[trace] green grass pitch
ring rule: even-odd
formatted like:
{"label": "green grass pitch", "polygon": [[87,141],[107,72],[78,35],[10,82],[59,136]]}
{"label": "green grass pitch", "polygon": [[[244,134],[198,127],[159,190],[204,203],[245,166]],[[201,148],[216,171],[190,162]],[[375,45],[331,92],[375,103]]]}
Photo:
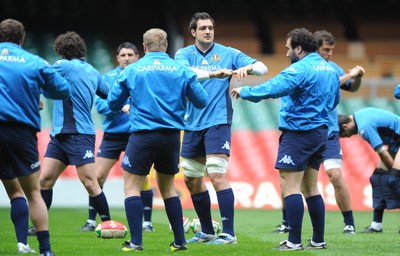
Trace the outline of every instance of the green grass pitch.
{"label": "green grass pitch", "polygon": [[[328,246],[327,250],[284,252],[276,252],[271,249],[287,238],[287,234],[277,234],[271,233],[275,226],[280,223],[281,215],[280,210],[236,210],[235,215],[236,221],[235,226],[238,245],[220,245],[188,244],[188,252],[176,252],[192,256],[235,255],[245,256],[264,255],[287,255],[291,254],[302,255],[350,255],[354,256],[375,255],[400,255],[400,235],[399,230],[400,216],[398,211],[385,211],[383,225],[383,234],[364,234],[360,232],[372,222],[372,212],[355,212],[356,229],[359,232],[355,235],[345,235],[341,233],[344,226],[341,213],[337,211],[330,211],[326,213],[326,226],[325,239]],[[49,211],[50,223],[50,231],[52,248],[57,256],[78,255],[98,256],[107,255],[124,255],[136,253],[143,255],[170,255],[174,253],[166,252],[174,237],[169,232],[169,226],[164,209],[153,210],[153,225],[156,231],[152,233],[143,233],[144,252],[121,252],[122,242],[130,239],[129,233],[125,239],[103,239],[97,238],[94,232],[83,233],[78,230],[85,223],[87,216],[87,209],[53,208]],[[16,239],[8,208],[0,208],[1,227],[0,232],[0,255],[17,255]],[[311,235],[311,226],[307,210],[305,212],[303,226],[303,244],[306,244]],[[128,226],[126,220],[124,209],[111,209],[112,217]],[[38,252],[38,245],[36,237],[28,237],[28,244]],[[191,219],[196,218],[194,211],[184,209],[184,215]],[[213,209],[213,217],[220,221],[219,212]],[[188,233],[185,238],[190,238],[194,234]]]}

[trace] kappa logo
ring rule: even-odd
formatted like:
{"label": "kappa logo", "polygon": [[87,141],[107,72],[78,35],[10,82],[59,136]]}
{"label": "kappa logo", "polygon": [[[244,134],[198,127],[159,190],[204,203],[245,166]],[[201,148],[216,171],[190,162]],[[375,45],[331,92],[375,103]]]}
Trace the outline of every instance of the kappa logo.
{"label": "kappa logo", "polygon": [[86,150],[86,152],[83,158],[84,159],[94,158],[94,155],[92,151],[90,150]]}
{"label": "kappa logo", "polygon": [[228,141],[225,141],[225,143],[222,147],[222,149],[225,149],[230,150],[230,146]]}
{"label": "kappa logo", "polygon": [[285,155],[282,159],[279,160],[279,163],[281,163],[295,165],[290,155],[289,156]]}
{"label": "kappa logo", "polygon": [[129,157],[125,155],[123,159],[122,163],[127,166],[132,167],[131,163],[130,162]]}

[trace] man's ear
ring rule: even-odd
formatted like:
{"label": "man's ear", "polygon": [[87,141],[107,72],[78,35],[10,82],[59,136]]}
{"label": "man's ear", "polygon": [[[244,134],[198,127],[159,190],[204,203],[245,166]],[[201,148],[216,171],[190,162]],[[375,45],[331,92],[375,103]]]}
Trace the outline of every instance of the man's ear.
{"label": "man's ear", "polygon": [[196,30],[195,29],[191,29],[190,31],[193,38],[195,38],[196,32]]}
{"label": "man's ear", "polygon": [[299,54],[302,52],[302,48],[299,44],[296,48],[296,53]]}

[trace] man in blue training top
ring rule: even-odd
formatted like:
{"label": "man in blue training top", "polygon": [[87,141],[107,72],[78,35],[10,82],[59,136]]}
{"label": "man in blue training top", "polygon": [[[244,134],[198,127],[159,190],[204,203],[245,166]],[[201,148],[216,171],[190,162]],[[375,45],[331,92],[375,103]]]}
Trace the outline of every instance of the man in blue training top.
{"label": "man in blue training top", "polygon": [[[267,74],[267,68],[264,64],[236,49],[219,44],[214,41],[214,30],[215,24],[213,19],[208,13],[198,12],[192,16],[189,26],[189,30],[195,42],[194,44],[178,50],[175,55],[175,59],[193,70],[210,97],[210,104],[203,109],[199,109],[189,102],[185,116],[185,128],[181,151],[182,160],[181,165],[183,169],[185,183],[190,192],[194,207],[201,224],[201,231],[186,242],[192,243],[207,242],[211,244],[236,244],[237,240],[234,229],[234,194],[228,179],[227,172],[231,143],[231,128],[233,112],[231,99],[229,93],[231,75],[236,73],[239,81],[250,74],[259,76]],[[222,223],[222,233],[217,236],[214,231],[212,223],[210,195],[204,181],[206,171],[216,192]]]}
{"label": "man in blue training top", "polygon": [[[339,140],[339,129],[337,123],[337,109],[335,108],[330,114],[330,123],[328,134],[329,132],[327,147],[324,153],[323,163],[325,171],[327,174],[334,188],[336,201],[338,206],[342,213],[345,225],[343,232],[345,234],[355,234],[355,229],[354,220],[349,191],[343,178],[341,170],[342,166],[342,153]],[[313,32],[318,44],[318,48],[317,52],[336,70],[340,78],[340,89],[351,92],[354,92],[358,90],[361,84],[361,79],[365,72],[361,66],[356,66],[347,73],[335,63],[331,59],[335,44],[335,39],[333,35],[327,31],[323,30]],[[285,208],[282,209],[283,216],[281,225],[277,226],[274,232],[279,233],[284,233],[288,232]]]}
{"label": "man in blue training top", "polygon": [[[97,153],[95,162],[96,168],[96,174],[99,184],[102,188],[111,169],[119,159],[121,154],[125,149],[130,135],[132,131],[129,119],[129,112],[130,102],[129,98],[121,110],[113,111],[109,109],[107,100],[95,95],[95,106],[97,111],[101,114],[105,116],[103,123],[103,136],[102,141]],[[127,42],[123,42],[118,46],[116,58],[119,64],[117,67],[103,75],[103,78],[111,88],[117,79],[122,70],[127,66],[135,62],[139,59],[139,53],[137,47],[133,43]],[[144,207],[144,215],[143,230],[150,232],[154,231],[151,221],[153,200],[153,191],[151,187],[149,178],[148,177],[142,187],[141,195]],[[89,196],[89,217],[85,224],[80,230],[84,232],[89,231],[94,231],[96,226],[96,217],[97,213],[93,206],[92,200]]]}
{"label": "man in blue training top", "polygon": [[86,54],[86,46],[84,41],[76,32],[68,32],[58,36],[54,42],[54,51],[59,54],[62,59],[56,62],[53,66],[71,85],[71,95],[69,99],[55,101],[53,111],[53,127],[50,133],[50,140],[44,157],[43,168],[40,179],[41,192],[48,209],[50,208],[52,202],[53,192],[53,188],[58,178],[68,165],[75,165],[78,176],[92,200],[94,207],[99,214],[102,221],[110,220],[109,208],[106,197],[96,179],[94,150],[95,144],[95,130],[91,115],[91,109],[93,104],[95,93],[101,97],[106,98],[109,90],[108,86],[102,79],[100,73],[83,59]]}
{"label": "man in blue training top", "polygon": [[263,99],[276,98],[281,98],[282,104],[279,121],[279,128],[282,132],[279,142],[278,154],[275,166],[279,170],[281,181],[281,187],[287,215],[289,234],[287,239],[273,250],[281,251],[303,250],[301,237],[304,208],[302,194],[303,194],[307,204],[313,228],[313,235],[306,249],[327,249],[324,238],[325,218],[325,205],[317,186],[319,168],[322,161],[328,138],[329,114],[336,106],[340,100],[339,87],[339,77],[334,68],[317,53],[318,44],[312,33],[304,28],[297,28],[288,33],[286,43],[287,54],[292,64],[269,81],[253,87],[248,86],[235,88],[230,92],[234,97],[257,102]]}
{"label": "man in blue training top", "polygon": [[358,134],[371,145],[372,148],[379,154],[380,160],[370,179],[372,187],[373,205],[373,220],[370,226],[368,226],[362,233],[382,233],[382,224],[384,209],[396,209],[400,208],[400,160],[399,156],[400,138],[400,117],[386,110],[369,107],[357,111],[350,115],[338,115],[338,125],[340,129],[340,137],[349,137],[353,135]]}
{"label": "man in blue training top", "polygon": [[[0,100],[1,104],[0,113],[0,177],[3,181],[11,201],[11,219],[23,225],[16,225],[16,232],[19,244],[18,245],[18,253],[30,253],[35,252],[27,245],[27,230],[29,213],[33,224],[37,231],[37,238],[39,243],[40,255],[47,256],[52,256],[48,227],[48,213],[44,202],[40,194],[39,179],[40,164],[36,133],[40,130],[40,94],[43,93],[45,97],[56,99],[64,99],[70,96],[70,84],[63,78],[43,59],[26,51],[21,47],[24,42],[26,33],[22,23],[13,19],[7,19],[0,22],[0,49],[1,53],[0,70]],[[23,196],[24,192],[28,200],[29,212],[26,208],[26,202]],[[18,180],[22,188],[23,194],[19,186]],[[17,177],[18,181],[13,179]]]}
{"label": "man in blue training top", "polygon": [[170,58],[166,52],[168,44],[167,39],[167,33],[161,29],[154,28],[145,32],[143,36],[143,44],[145,56],[136,62],[126,67],[111,90],[108,99],[110,109],[115,111],[121,109],[129,97],[131,98],[130,109],[130,121],[133,132],[130,137],[121,166],[124,170],[125,209],[130,231],[131,240],[124,243],[123,251],[143,251],[142,234],[143,203],[140,196],[141,187],[153,164],[157,174],[157,182],[162,197],[164,201],[166,213],[173,231],[174,239],[170,246],[170,251],[178,251],[187,250],[183,227],[183,220],[182,205],[174,185],[174,177],[179,171],[180,131],[184,129],[184,115],[187,101],[191,101],[198,108],[205,107],[209,101],[207,93],[198,81],[196,75],[193,71]]}

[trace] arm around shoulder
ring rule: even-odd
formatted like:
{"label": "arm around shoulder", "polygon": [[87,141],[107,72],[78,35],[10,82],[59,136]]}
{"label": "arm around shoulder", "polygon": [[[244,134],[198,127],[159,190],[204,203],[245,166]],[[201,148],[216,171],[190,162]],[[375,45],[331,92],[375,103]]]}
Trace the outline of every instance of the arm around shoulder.
{"label": "arm around shoulder", "polygon": [[61,99],[68,98],[70,95],[70,86],[69,82],[65,79],[53,68],[49,66],[47,66],[40,70],[40,72],[41,76],[44,82],[42,89],[43,95],[48,98],[57,99]]}

